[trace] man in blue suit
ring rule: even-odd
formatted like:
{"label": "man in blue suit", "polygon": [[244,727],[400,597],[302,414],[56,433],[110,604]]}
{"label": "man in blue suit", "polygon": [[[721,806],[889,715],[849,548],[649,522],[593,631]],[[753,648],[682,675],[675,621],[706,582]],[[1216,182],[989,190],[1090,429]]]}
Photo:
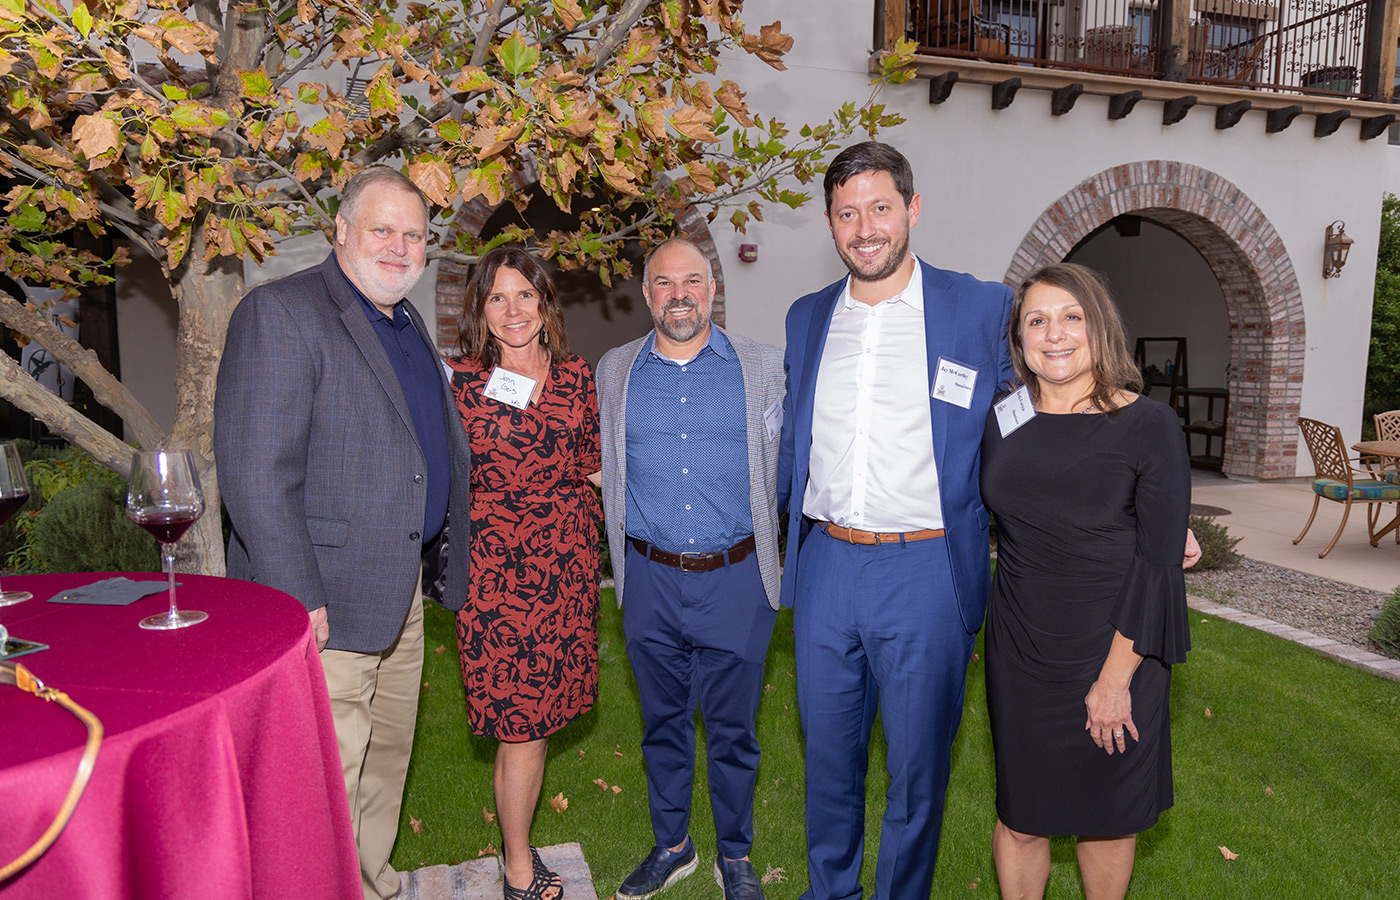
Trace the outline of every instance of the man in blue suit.
{"label": "man in blue suit", "polygon": [[1005,331],[1012,298],[1009,288],[932,267],[910,254],[908,236],[922,209],[907,159],[888,145],[867,142],[846,149],[833,160],[824,181],[828,225],[850,277],[794,302],[786,322],[788,384],[778,472],[779,509],[786,503],[790,520],[781,602],[794,606],[798,699],[806,740],[806,815],[810,886],[803,900],[859,900],[868,748],[875,711],[881,710],[890,778],[873,894],[881,900],[928,900],[950,769],[950,750],[961,716],[968,663],[983,616],[989,587],[988,516],[979,496],[979,445],[993,395],[1012,375]]}

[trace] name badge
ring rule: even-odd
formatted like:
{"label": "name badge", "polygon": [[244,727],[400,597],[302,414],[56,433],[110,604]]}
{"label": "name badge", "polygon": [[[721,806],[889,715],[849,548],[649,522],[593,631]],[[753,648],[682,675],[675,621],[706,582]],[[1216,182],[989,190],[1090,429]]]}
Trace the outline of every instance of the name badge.
{"label": "name badge", "polygon": [[764,414],[764,419],[767,430],[768,441],[775,440],[780,434],[783,422],[783,415],[782,400],[777,400],[768,406]]}
{"label": "name badge", "polygon": [[995,404],[994,409],[1001,434],[1004,439],[1036,415],[1027,386],[1023,386]]}
{"label": "name badge", "polygon": [[509,371],[497,366],[492,372],[483,393],[487,397],[518,409],[523,409],[527,407],[537,381],[522,374]]}
{"label": "name badge", "polygon": [[978,372],[975,368],[940,357],[938,361],[937,375],[932,393],[932,397],[966,409],[970,408]]}

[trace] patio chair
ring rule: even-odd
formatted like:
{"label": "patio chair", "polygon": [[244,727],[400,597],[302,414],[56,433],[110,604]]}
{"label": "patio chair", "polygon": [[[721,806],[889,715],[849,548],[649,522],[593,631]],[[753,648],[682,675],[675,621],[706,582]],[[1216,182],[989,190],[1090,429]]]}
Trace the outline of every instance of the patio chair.
{"label": "patio chair", "polygon": [[1322,498],[1344,503],[1344,513],[1337,532],[1319,558],[1325,558],[1335,546],[1343,531],[1353,503],[1364,503],[1367,507],[1368,538],[1373,547],[1378,545],[1375,527],[1380,518],[1383,503],[1400,501],[1400,486],[1371,478],[1369,473],[1351,465],[1339,427],[1301,416],[1297,421],[1316,469],[1312,485],[1315,496],[1313,509],[1301,533],[1292,541],[1296,545],[1304,538],[1313,521]]}
{"label": "patio chair", "polygon": [[1387,411],[1389,412],[1377,413],[1373,417],[1377,440],[1400,440],[1400,410]]}

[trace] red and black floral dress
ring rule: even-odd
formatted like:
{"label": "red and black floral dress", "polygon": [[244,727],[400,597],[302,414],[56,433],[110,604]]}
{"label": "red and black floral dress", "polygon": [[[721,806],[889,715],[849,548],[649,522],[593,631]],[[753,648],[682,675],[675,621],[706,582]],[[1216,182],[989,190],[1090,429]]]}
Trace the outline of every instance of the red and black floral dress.
{"label": "red and black floral dress", "polygon": [[482,395],[490,374],[473,360],[451,359],[453,388],[471,446],[471,582],[467,606],[457,614],[457,628],[469,719],[474,733],[507,741],[525,741],[547,736],[590,709],[598,696],[597,609],[599,590],[598,503],[586,476],[600,469],[599,422],[592,372],[587,362],[576,355],[552,367],[540,398],[522,411]]}

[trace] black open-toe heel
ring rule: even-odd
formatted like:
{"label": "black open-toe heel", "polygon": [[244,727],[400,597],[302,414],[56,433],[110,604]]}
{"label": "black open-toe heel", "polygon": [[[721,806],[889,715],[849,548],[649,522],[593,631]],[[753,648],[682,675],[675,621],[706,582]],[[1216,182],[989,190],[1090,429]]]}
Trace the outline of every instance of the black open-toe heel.
{"label": "black open-toe heel", "polygon": [[503,873],[504,900],[563,900],[562,880],[558,874],[545,867],[536,849],[531,846],[532,864],[532,880],[529,886],[524,889],[513,887]]}

